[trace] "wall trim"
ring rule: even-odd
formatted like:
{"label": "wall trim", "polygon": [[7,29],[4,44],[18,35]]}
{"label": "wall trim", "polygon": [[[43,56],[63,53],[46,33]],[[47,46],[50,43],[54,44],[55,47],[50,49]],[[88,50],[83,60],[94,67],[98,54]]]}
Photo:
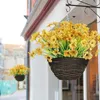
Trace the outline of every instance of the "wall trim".
{"label": "wall trim", "polygon": [[56,0],[48,0],[48,1],[39,15],[36,19],[32,24],[28,30],[25,34],[25,37],[24,37],[26,41],[28,39],[34,30],[43,18],[51,7]]}

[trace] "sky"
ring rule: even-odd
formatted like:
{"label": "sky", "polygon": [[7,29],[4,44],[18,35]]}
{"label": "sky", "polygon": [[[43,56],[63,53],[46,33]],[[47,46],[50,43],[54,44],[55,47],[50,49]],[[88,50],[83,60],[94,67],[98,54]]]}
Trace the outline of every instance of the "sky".
{"label": "sky", "polygon": [[28,0],[0,0],[0,38],[2,38],[2,43],[5,44],[24,44],[25,42],[22,36],[21,37],[21,33],[24,27],[27,20],[24,18],[24,14],[25,16],[27,12],[26,10],[26,6],[27,8],[26,1]]}

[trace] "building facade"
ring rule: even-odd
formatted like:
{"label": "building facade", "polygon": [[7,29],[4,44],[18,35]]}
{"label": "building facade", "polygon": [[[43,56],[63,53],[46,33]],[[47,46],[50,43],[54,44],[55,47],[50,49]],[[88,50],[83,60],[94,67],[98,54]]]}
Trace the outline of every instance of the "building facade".
{"label": "building facade", "polygon": [[25,46],[24,45],[20,46],[21,45],[8,44],[4,44],[0,43],[0,72],[1,70],[0,75],[2,78],[3,80],[4,78],[4,76],[6,76],[5,77],[9,79],[11,77],[8,77],[5,73],[5,75],[3,73],[3,71],[7,71],[11,68],[18,64],[24,64],[25,62],[24,63],[25,57]]}
{"label": "building facade", "polygon": [[[99,75],[100,69],[99,60],[99,56],[97,57],[92,57],[94,58],[90,60],[88,66],[85,70],[83,74],[80,79],[76,80],[68,81],[61,81],[56,78],[50,69],[48,64],[46,60],[41,56],[36,56],[34,59],[30,58],[27,54],[27,63],[30,67],[30,72],[28,86],[28,100],[73,100],[99,100]],[[96,23],[100,20],[99,19],[92,11],[88,9],[88,14],[86,14],[84,13],[84,9],[81,7],[75,7],[73,6],[69,12],[67,12],[65,11],[69,9],[66,6],[67,1],[65,0],[27,0],[28,6],[28,17],[27,22],[25,26],[21,35],[25,38],[27,47],[27,52],[28,52],[37,47],[37,44],[33,43],[29,41],[31,34],[33,34],[35,32],[40,31],[47,28],[46,27],[47,25],[52,22],[55,21],[59,22],[63,20],[69,20],[75,23],[83,23],[87,24],[90,28],[92,30],[96,30],[100,31],[100,28],[99,23]],[[91,5],[95,5],[99,4],[99,0],[96,2],[89,0],[81,0],[90,4]],[[81,3],[79,1],[75,0],[71,2],[75,5],[81,5]],[[99,9],[92,9],[95,11],[97,10],[97,13],[100,14],[100,13]]]}
{"label": "building facade", "polygon": [[[0,73],[3,73],[2,72],[4,67],[4,60],[3,56],[4,52],[4,48],[2,43],[2,39],[0,39]],[[4,78],[3,77],[3,76],[4,75],[0,74],[0,79]]]}
{"label": "building facade", "polygon": [[4,48],[2,43],[2,39],[0,39],[0,68],[3,68],[4,64],[3,60]]}
{"label": "building facade", "polygon": [[[4,69],[4,71],[7,71],[11,68],[17,65],[18,64],[25,64],[25,56],[26,58],[25,53],[25,46],[23,45],[9,44],[5,44],[3,45],[4,47],[4,61],[3,59],[4,63],[4,67],[3,65]],[[26,86],[26,84],[24,84],[26,80],[22,82],[17,82],[16,87],[18,84],[18,87],[16,88],[20,89],[24,89],[24,86]],[[8,81],[12,80],[15,80],[13,76],[9,76],[5,74],[4,75],[3,80],[10,80]]]}
{"label": "building facade", "polygon": [[24,64],[25,54],[25,49],[24,45],[20,46],[21,45],[6,44],[4,44],[4,68],[7,69],[11,68],[18,64]]}

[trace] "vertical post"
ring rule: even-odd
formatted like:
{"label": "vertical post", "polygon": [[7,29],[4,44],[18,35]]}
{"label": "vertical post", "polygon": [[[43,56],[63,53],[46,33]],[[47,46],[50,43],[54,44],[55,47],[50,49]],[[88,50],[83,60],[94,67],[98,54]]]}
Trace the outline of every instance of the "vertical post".
{"label": "vertical post", "polygon": [[63,81],[59,80],[59,100],[63,100],[62,93],[62,82]]}
{"label": "vertical post", "polygon": [[71,88],[72,96],[72,100],[77,100],[77,96],[76,89],[76,84],[77,84],[76,80],[72,80],[71,83]]}
{"label": "vertical post", "polygon": [[[30,72],[27,76],[26,85],[26,100],[30,100]],[[25,63],[26,61],[26,66],[28,66],[30,68],[29,56],[28,53],[30,50],[30,42],[28,40],[26,43],[26,51],[27,55],[25,61],[26,59]]]}
{"label": "vertical post", "polygon": [[83,100],[87,100],[87,68],[86,68],[83,74]]}
{"label": "vertical post", "polygon": [[27,4],[28,10],[28,16],[30,14],[31,10],[31,0],[27,0]]}
{"label": "vertical post", "polygon": [[[99,81],[99,92],[100,90],[100,52],[98,55],[98,69]],[[99,20],[100,22],[100,18],[97,17],[97,21],[98,23],[99,22],[98,24],[97,22],[97,27],[98,33],[100,33],[100,23]],[[97,9],[97,14],[100,15],[100,9]],[[99,4],[100,1],[98,0],[97,0],[97,4]],[[100,51],[100,45],[99,43],[98,48]],[[100,91],[99,93],[99,100],[100,100]]]}

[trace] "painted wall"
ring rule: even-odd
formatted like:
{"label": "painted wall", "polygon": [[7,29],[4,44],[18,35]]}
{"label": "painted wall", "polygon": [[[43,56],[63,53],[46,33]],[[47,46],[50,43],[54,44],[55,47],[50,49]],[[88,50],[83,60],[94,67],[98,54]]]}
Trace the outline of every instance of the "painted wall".
{"label": "painted wall", "polygon": [[[66,10],[67,6],[66,8],[66,0],[58,0],[57,2],[59,3],[57,3],[55,2],[46,15],[43,19],[38,26],[35,31],[38,31],[36,30],[40,31],[44,28],[47,28],[47,25],[52,22],[56,21],[59,22],[64,18],[65,18],[65,15],[66,17],[69,12],[70,13],[69,11],[67,14]],[[80,3],[78,2],[76,0],[72,2],[74,3],[72,4],[76,4]],[[72,7],[71,10],[72,11],[75,7]],[[59,1],[60,2],[58,2],[58,1]],[[67,19],[68,18],[66,18],[66,19]]]}
{"label": "painted wall", "polygon": [[[30,76],[31,77],[30,84],[30,100],[59,100],[61,99],[58,99],[59,89],[59,81],[54,75],[51,71],[47,62],[46,59],[45,60],[42,56],[38,56],[33,59],[31,59],[30,63],[31,67],[30,65],[31,69]],[[53,20],[57,21],[61,21],[64,16],[66,15],[65,6],[64,6],[60,6],[64,4],[65,5],[65,0],[62,1],[62,0],[56,5],[57,7],[53,9],[54,10],[49,12],[50,14],[44,18],[44,19],[39,26],[36,31],[42,30],[42,29],[46,28],[47,24],[50,22],[55,21]],[[32,42],[30,46],[31,50],[32,50],[32,49],[37,47],[37,45],[33,43]],[[62,13],[59,17],[56,15],[55,16],[55,12],[57,14],[57,11],[63,12]]]}
{"label": "painted wall", "polygon": [[[55,76],[51,70],[49,64],[48,66],[48,97],[49,99],[47,100],[60,100],[59,95],[59,81]],[[60,95],[61,95],[61,94],[60,93]]]}
{"label": "painted wall", "polygon": [[[30,100],[62,100],[61,80],[59,83],[59,81],[54,75],[50,69],[50,68],[46,60],[47,59],[45,59],[41,56],[36,56],[33,60],[31,57],[30,64],[31,69],[30,76]],[[66,12],[66,8],[65,3],[66,5],[66,0],[59,0],[59,2],[57,4],[55,3],[52,8],[51,8],[47,14],[43,19],[38,26],[35,31],[40,31],[46,28],[46,27],[50,22],[57,21],[59,22],[60,21],[65,17],[67,13]],[[38,46],[34,43],[31,43],[30,46],[30,51]]]}
{"label": "painted wall", "polygon": [[[46,59],[43,58],[45,57],[40,56],[36,56],[33,60],[31,57],[30,62],[30,100],[48,100],[48,65]],[[36,46],[37,48],[37,45],[32,43],[31,42],[30,48],[31,46],[31,50],[35,48]]]}
{"label": "painted wall", "polygon": [[[30,75],[30,79],[31,77],[30,82],[30,100],[60,100],[58,96],[59,96],[59,80],[55,77],[50,68],[46,59],[42,56],[36,56],[35,58],[31,58],[30,63],[30,72],[31,70]],[[31,46],[31,50],[37,47],[37,45],[33,43],[31,43],[30,48]]]}

